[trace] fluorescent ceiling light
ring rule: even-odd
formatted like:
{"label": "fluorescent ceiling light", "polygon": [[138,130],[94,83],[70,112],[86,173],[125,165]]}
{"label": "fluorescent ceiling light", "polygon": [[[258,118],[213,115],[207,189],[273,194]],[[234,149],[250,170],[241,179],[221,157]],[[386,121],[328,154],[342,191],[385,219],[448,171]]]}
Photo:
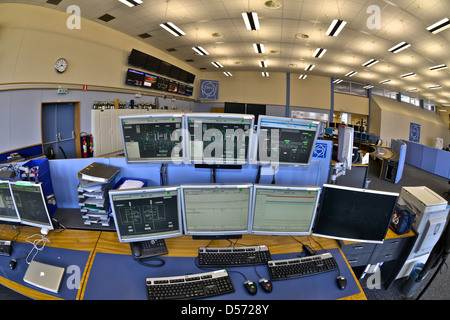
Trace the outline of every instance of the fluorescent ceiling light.
{"label": "fluorescent ceiling light", "polygon": [[378,83],[382,84],[385,84],[390,82],[393,80],[384,80]]}
{"label": "fluorescent ceiling light", "polygon": [[448,65],[442,64],[441,65],[433,66],[435,67],[430,67],[429,69],[434,71],[435,70],[441,70],[449,68],[446,66]]}
{"label": "fluorescent ceiling light", "polygon": [[218,68],[223,68],[223,65],[221,63],[217,62],[212,62],[213,65]]}
{"label": "fluorescent ceiling light", "polygon": [[233,75],[229,72],[223,72],[226,76],[230,77]]}
{"label": "fluorescent ceiling light", "polygon": [[269,73],[267,72],[262,72],[262,76],[265,77],[269,77]]}
{"label": "fluorescent ceiling light", "polygon": [[356,71],[352,71],[348,73],[344,76],[351,77],[353,76],[358,73]]}
{"label": "fluorescent ceiling light", "polygon": [[309,65],[304,69],[307,71],[312,71],[310,70],[314,69],[315,65]]}
{"label": "fluorescent ceiling light", "polygon": [[118,1],[128,6],[129,7],[133,7],[143,3],[143,1],[139,0],[120,0]]}
{"label": "fluorescent ceiling light", "polygon": [[408,73],[401,76],[403,78],[407,78],[411,77],[416,76],[416,74],[412,72],[410,73]]}
{"label": "fluorescent ceiling light", "polygon": [[259,64],[260,67],[267,67],[267,63],[264,61],[260,61]]}
{"label": "fluorescent ceiling light", "polygon": [[338,36],[339,34],[347,23],[347,22],[342,20],[336,19],[334,19],[326,33],[329,36]]}
{"label": "fluorescent ceiling light", "polygon": [[436,86],[430,86],[429,89],[438,89],[443,88],[439,85],[434,85]]}
{"label": "fluorescent ceiling light", "polygon": [[253,44],[254,49],[256,53],[264,53],[265,49],[264,51],[264,45],[262,44]]}
{"label": "fluorescent ceiling light", "polygon": [[196,47],[191,48],[198,53],[200,55],[209,55],[209,54],[206,50],[201,47],[198,46]]}
{"label": "fluorescent ceiling light", "polygon": [[427,30],[431,33],[436,34],[446,29],[450,28],[450,20],[447,18],[445,18],[440,21],[428,27]]}
{"label": "fluorescent ceiling light", "polygon": [[364,67],[370,67],[374,65],[379,62],[379,61],[380,60],[372,59],[363,64]]}
{"label": "fluorescent ceiling light", "polygon": [[243,12],[242,15],[247,29],[250,30],[259,30],[260,27],[257,13],[255,12]]}
{"label": "fluorescent ceiling light", "polygon": [[397,53],[402,51],[410,47],[412,45],[406,42],[402,42],[397,45],[393,47],[388,50],[389,51],[393,53]]}
{"label": "fluorescent ceiling light", "polygon": [[185,35],[185,33],[175,25],[171,22],[167,22],[160,24],[161,27],[175,36],[177,36],[176,37]]}
{"label": "fluorescent ceiling light", "polygon": [[370,89],[374,87],[373,85],[369,85],[369,84],[363,87],[365,89]]}
{"label": "fluorescent ceiling light", "polygon": [[302,80],[307,78],[307,75],[301,75],[300,74],[299,79],[303,79]]}
{"label": "fluorescent ceiling light", "polygon": [[326,53],[327,49],[319,48],[317,48],[313,56],[316,58],[322,58],[322,56]]}
{"label": "fluorescent ceiling light", "polygon": [[341,79],[337,79],[333,81],[334,84],[338,84],[344,81]]}
{"label": "fluorescent ceiling light", "polygon": [[408,89],[407,92],[411,92],[418,91],[418,89],[416,88],[410,88],[412,89]]}

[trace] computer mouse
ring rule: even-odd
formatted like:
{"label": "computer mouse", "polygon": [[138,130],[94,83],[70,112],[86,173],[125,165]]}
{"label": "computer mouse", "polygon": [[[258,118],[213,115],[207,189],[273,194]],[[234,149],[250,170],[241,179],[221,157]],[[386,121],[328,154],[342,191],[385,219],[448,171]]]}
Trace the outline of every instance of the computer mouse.
{"label": "computer mouse", "polygon": [[16,266],[17,262],[15,259],[12,259],[9,263],[9,265],[12,271]]}
{"label": "computer mouse", "polygon": [[269,292],[271,292],[273,287],[271,281],[265,278],[261,278],[260,280],[259,278],[259,283],[264,291]]}
{"label": "computer mouse", "polygon": [[347,282],[347,280],[344,276],[340,275],[339,275],[336,279],[337,284],[340,289],[343,290],[345,289]]}
{"label": "computer mouse", "polygon": [[254,295],[257,293],[257,287],[256,283],[250,280],[245,280],[244,282],[244,286],[248,292],[249,294]]}

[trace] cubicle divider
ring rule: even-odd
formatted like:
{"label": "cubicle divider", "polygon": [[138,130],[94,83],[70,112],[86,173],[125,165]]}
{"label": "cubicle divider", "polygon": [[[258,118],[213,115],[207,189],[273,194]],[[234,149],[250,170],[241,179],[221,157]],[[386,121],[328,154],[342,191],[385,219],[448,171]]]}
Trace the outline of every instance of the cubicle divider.
{"label": "cubicle divider", "polygon": [[391,141],[391,148],[394,153],[398,154],[398,165],[395,179],[394,183],[396,184],[401,180],[404,168],[406,157],[407,151],[407,147],[406,143],[401,140],[397,140],[393,139]]}
{"label": "cubicle divider", "polygon": [[432,173],[445,178],[450,179],[450,152],[423,145],[408,141],[403,141],[407,146],[406,163],[428,172]]}
{"label": "cubicle divider", "polygon": [[[76,173],[94,161],[119,167],[120,172],[116,179],[124,177],[146,179],[148,186],[160,186],[162,182],[161,177],[161,164],[129,164],[124,157],[112,157],[108,158],[94,158],[51,160],[49,161],[54,192],[56,201],[60,209],[68,209],[78,208],[77,186],[79,181]],[[332,152],[332,141],[317,140],[311,163],[309,167],[279,167],[275,172],[275,184],[323,186],[328,181]],[[271,184],[273,179],[273,168],[269,166],[261,166],[260,177],[258,181],[259,165],[244,165],[239,169],[215,169],[215,183],[252,183]],[[211,168],[199,168],[192,164],[166,164],[165,185],[178,185],[186,183],[212,183],[212,178]]]}

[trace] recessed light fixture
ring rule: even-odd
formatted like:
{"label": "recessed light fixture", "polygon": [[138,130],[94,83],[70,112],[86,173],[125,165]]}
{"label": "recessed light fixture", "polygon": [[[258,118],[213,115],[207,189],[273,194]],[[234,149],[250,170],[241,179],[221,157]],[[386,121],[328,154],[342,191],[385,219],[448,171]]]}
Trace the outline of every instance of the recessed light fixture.
{"label": "recessed light fixture", "polygon": [[262,76],[265,77],[269,77],[269,73],[267,72],[262,72]]}
{"label": "recessed light fixture", "polygon": [[310,71],[314,69],[315,65],[308,65],[305,69],[306,71]]}
{"label": "recessed light fixture", "polygon": [[372,59],[363,64],[364,67],[370,67],[374,65],[379,62],[379,61],[380,60]]}
{"label": "recessed light fixture", "polygon": [[419,90],[416,88],[410,88],[412,89],[408,89],[407,92],[414,92]]}
{"label": "recessed light fixture", "polygon": [[393,80],[384,80],[378,83],[382,84],[385,84],[390,82]]}
{"label": "recessed light fixture", "polygon": [[120,0],[118,1],[128,6],[129,7],[133,7],[139,5],[143,3],[143,1],[139,0]]}
{"label": "recessed light fixture", "polygon": [[322,58],[322,56],[326,53],[327,49],[319,48],[317,48],[313,56],[316,58]]}
{"label": "recessed light fixture", "polygon": [[374,87],[373,85],[369,85],[369,84],[363,87],[365,89],[370,89]]}
{"label": "recessed light fixture", "polygon": [[247,29],[250,30],[259,30],[260,27],[258,18],[258,14],[255,12],[243,12],[242,15]]}
{"label": "recessed light fixture", "polygon": [[264,68],[267,67],[267,62],[265,61],[260,61],[259,64],[259,66]]}
{"label": "recessed light fixture", "polygon": [[331,24],[329,28],[326,33],[329,36],[338,36],[339,34],[347,23],[346,21],[338,19],[334,19]]}
{"label": "recessed light fixture", "polygon": [[430,33],[435,34],[436,34],[448,28],[450,28],[450,21],[448,18],[444,18],[444,19],[428,27],[427,29]]}
{"label": "recessed light fixture", "polygon": [[352,71],[348,73],[344,76],[351,77],[357,74],[357,72],[356,71]]}
{"label": "recessed light fixture", "polygon": [[264,45],[262,44],[253,44],[254,49],[256,53],[264,53],[265,49],[264,50]]}
{"label": "recessed light fixture", "polygon": [[344,81],[341,79],[337,79],[333,81],[334,84],[338,84]]}
{"label": "recessed light fixture", "polygon": [[439,89],[443,87],[439,85],[435,85],[433,86],[429,86],[429,89]]}
{"label": "recessed light fixture", "polygon": [[179,28],[171,22],[167,22],[160,24],[160,26],[173,35],[176,36],[176,37],[185,35],[185,33]]}
{"label": "recessed light fixture", "polygon": [[227,77],[231,77],[233,75],[229,72],[223,72]]}
{"label": "recessed light fixture", "polygon": [[410,73],[408,73],[401,76],[403,78],[407,78],[416,76],[416,74],[412,72]]}
{"label": "recessed light fixture", "polygon": [[199,46],[195,47],[192,47],[192,49],[200,55],[209,55],[209,54],[206,50]]}
{"label": "recessed light fixture", "polygon": [[410,47],[412,45],[406,42],[402,42],[393,47],[388,50],[389,51],[393,53],[397,53],[402,51]]}
{"label": "recessed light fixture", "polygon": [[430,67],[429,69],[434,71],[439,70],[447,69],[448,68],[447,65],[443,64],[439,65],[433,67]]}
{"label": "recessed light fixture", "polygon": [[303,74],[299,76],[299,79],[303,80],[307,78],[307,77],[308,76]]}
{"label": "recessed light fixture", "polygon": [[213,65],[217,68],[223,68],[223,65],[221,63],[217,62],[212,62]]}

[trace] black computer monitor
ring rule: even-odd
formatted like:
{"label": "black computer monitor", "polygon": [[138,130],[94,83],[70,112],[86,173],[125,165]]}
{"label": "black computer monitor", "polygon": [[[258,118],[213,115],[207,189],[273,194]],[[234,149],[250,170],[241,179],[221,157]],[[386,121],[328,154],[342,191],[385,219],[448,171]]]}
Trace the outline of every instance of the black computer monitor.
{"label": "black computer monitor", "polygon": [[21,224],[42,228],[41,232],[45,234],[50,230],[54,229],[49,211],[48,210],[47,204],[41,183],[30,182],[26,181],[10,181],[10,188],[15,208],[20,218]]}
{"label": "black computer monitor", "polygon": [[20,218],[15,208],[9,184],[9,181],[0,180],[0,221],[5,222],[20,222]]}
{"label": "black computer monitor", "polygon": [[152,72],[156,72],[156,74],[159,70],[159,67],[161,63],[161,60],[152,56],[148,56],[147,61],[144,67],[145,70]]}
{"label": "black computer monitor", "polygon": [[125,155],[127,162],[132,163],[137,163],[141,162],[150,163],[181,163],[183,160],[182,124],[183,114],[165,114],[157,114],[134,116],[124,116],[119,118]]}
{"label": "black computer monitor", "polygon": [[256,234],[277,235],[310,235],[315,216],[320,195],[321,188],[317,186],[295,186],[273,185],[263,185],[255,184],[253,189],[252,206],[252,213],[250,229],[250,233]]}
{"label": "black computer monitor", "polygon": [[245,103],[227,102],[225,102],[224,107],[224,112],[227,113],[245,114],[246,112],[246,107]]}
{"label": "black computer monitor", "polygon": [[181,185],[182,207],[182,215],[185,235],[191,235],[195,238],[206,238],[210,239],[219,238],[233,238],[238,237],[249,232],[249,220],[251,208],[251,196],[252,184],[212,184],[196,185],[193,184],[189,185]]}
{"label": "black computer monitor", "polygon": [[128,59],[128,63],[133,66],[139,68],[144,68],[146,64],[148,56],[148,55],[142,52],[135,49],[132,49]]}
{"label": "black computer monitor", "polygon": [[110,202],[118,237],[120,242],[138,242],[176,237],[182,235],[182,230],[181,215],[179,197],[179,187],[175,186],[168,186],[164,187],[149,187],[137,189],[118,189],[109,191]]}
{"label": "black computer monitor", "polygon": [[241,165],[249,162],[251,140],[253,136],[253,129],[254,117],[251,115],[227,114],[212,113],[206,114],[198,113],[185,115],[185,126],[188,136],[186,150],[186,160],[196,164],[217,165]]}
{"label": "black computer monitor", "polygon": [[159,74],[165,76],[170,76],[170,73],[172,65],[170,63],[163,61],[161,61],[158,71]]}
{"label": "black computer monitor", "polygon": [[255,116],[255,122],[257,123],[260,115],[266,115],[266,105],[260,104],[247,104],[246,107],[246,112],[247,114],[251,114]]}
{"label": "black computer monitor", "polygon": [[313,235],[335,239],[376,243],[382,243],[388,230],[392,216],[394,212],[399,194],[388,192],[335,185],[324,184],[322,190],[322,197],[314,227],[313,228]]}
{"label": "black computer monitor", "polygon": [[128,85],[135,86],[139,86],[139,87],[143,86],[143,85],[145,78],[144,73],[137,70],[132,69],[128,69],[126,76],[126,84]]}
{"label": "black computer monitor", "polygon": [[255,157],[257,164],[264,165],[309,166],[318,136],[320,124],[320,121],[291,118],[260,115],[258,120],[257,133],[257,149]]}
{"label": "black computer monitor", "polygon": [[143,86],[149,88],[156,89],[157,85],[157,83],[158,77],[155,75],[145,73],[144,75],[144,79]]}

